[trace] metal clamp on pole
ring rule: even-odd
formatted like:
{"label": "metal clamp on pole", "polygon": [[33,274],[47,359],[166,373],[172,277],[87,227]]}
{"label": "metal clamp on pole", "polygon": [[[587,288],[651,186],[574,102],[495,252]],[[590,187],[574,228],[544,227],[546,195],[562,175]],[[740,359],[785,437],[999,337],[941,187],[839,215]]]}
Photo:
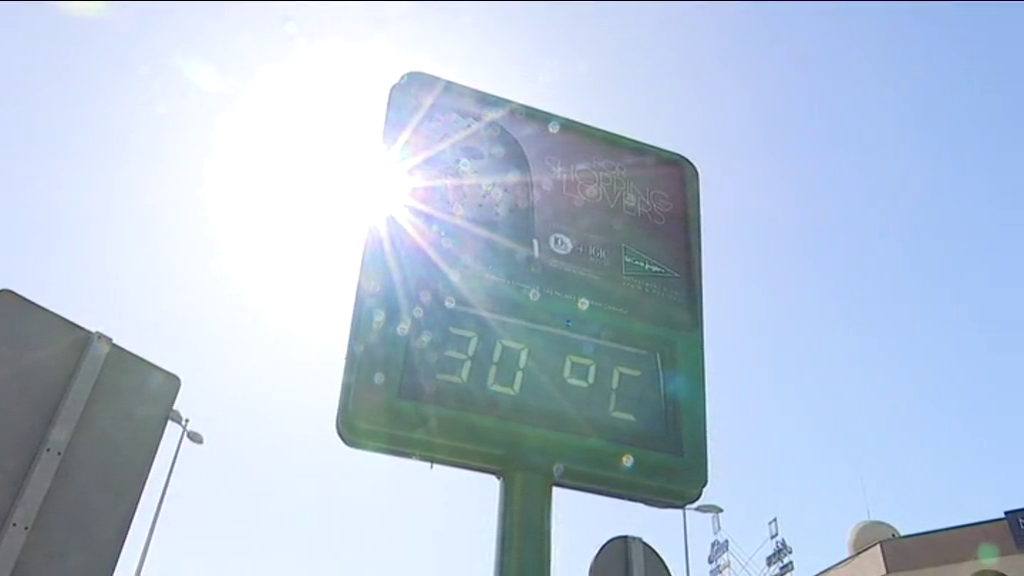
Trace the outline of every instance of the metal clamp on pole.
{"label": "metal clamp on pole", "polygon": [[81,357],[65,394],[50,426],[49,430],[6,522],[0,530],[0,576],[11,576],[16,566],[21,552],[58,469],[63,456],[95,385],[105,360],[113,344],[110,338],[96,331],[91,337]]}
{"label": "metal clamp on pole", "polygon": [[550,576],[551,540],[551,521],[553,482],[549,476],[537,472],[513,471],[503,475],[501,482],[496,568],[495,576]]}

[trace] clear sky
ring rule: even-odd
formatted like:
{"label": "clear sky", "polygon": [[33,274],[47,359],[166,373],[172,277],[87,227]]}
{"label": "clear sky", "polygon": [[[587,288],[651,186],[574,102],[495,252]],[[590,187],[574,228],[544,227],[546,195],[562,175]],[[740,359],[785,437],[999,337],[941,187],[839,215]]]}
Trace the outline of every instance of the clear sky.
{"label": "clear sky", "polygon": [[[773,516],[795,551],[797,574],[812,574],[843,558],[848,530],[870,513],[907,533],[995,517],[1021,505],[1021,447],[1024,202],[1020,181],[1024,103],[1024,6],[1017,4],[691,4],[671,2],[117,3],[88,10],[25,2],[0,6],[0,198],[0,283],[180,375],[184,385],[177,405],[208,440],[182,454],[148,564],[147,575],[412,574],[478,575],[492,572],[498,488],[496,479],[348,449],[336,436],[334,424],[361,232],[360,193],[374,183],[363,159],[378,144],[388,89],[403,71],[420,69],[685,154],[701,171],[710,478],[704,501],[724,506],[723,524],[741,561],[764,541]],[[620,533],[642,536],[661,552],[677,576],[683,576],[680,514],[582,494],[555,492],[553,574],[582,575],[601,542]],[[116,573],[131,574],[173,446],[170,427]],[[693,574],[705,574],[710,522],[694,515],[691,534]]]}

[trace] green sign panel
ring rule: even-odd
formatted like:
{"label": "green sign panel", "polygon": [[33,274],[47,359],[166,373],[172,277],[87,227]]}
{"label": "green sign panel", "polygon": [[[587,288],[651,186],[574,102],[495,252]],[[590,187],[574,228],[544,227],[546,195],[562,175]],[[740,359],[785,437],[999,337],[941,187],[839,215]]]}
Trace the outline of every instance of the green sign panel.
{"label": "green sign panel", "polygon": [[403,210],[371,229],[366,238],[352,322],[337,425],[340,436],[349,446],[498,474],[514,469],[552,473],[555,485],[673,508],[698,499],[707,480],[697,171],[687,158],[422,73],[408,73],[392,89],[387,112],[385,142],[414,181]]}

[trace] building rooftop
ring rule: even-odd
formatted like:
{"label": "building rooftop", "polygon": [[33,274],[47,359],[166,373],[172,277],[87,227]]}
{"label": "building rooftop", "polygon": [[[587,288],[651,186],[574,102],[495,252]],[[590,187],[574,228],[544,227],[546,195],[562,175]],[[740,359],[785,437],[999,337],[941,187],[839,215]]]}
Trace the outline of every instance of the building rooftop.
{"label": "building rooftop", "polygon": [[932,576],[1024,576],[1024,509],[1005,512],[1004,517],[907,535],[902,535],[889,524],[878,521],[860,522],[851,532],[848,544],[850,556],[821,572],[817,576],[882,576],[900,574],[918,574]]}

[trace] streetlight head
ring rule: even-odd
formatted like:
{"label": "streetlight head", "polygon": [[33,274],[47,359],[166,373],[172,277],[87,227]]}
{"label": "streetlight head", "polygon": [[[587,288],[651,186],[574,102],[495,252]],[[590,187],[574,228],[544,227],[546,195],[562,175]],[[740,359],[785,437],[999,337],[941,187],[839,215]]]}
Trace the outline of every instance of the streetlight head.
{"label": "streetlight head", "polygon": [[183,424],[183,417],[180,411],[176,409],[172,408],[168,417],[170,421],[176,424],[181,425]]}
{"label": "streetlight head", "polygon": [[713,504],[701,504],[694,507],[693,510],[700,513],[707,514],[720,514],[724,512],[723,508],[717,505]]}
{"label": "streetlight head", "polygon": [[197,445],[204,445],[204,439],[203,435],[198,432],[193,430],[189,430],[186,435],[188,439],[192,442]]}

